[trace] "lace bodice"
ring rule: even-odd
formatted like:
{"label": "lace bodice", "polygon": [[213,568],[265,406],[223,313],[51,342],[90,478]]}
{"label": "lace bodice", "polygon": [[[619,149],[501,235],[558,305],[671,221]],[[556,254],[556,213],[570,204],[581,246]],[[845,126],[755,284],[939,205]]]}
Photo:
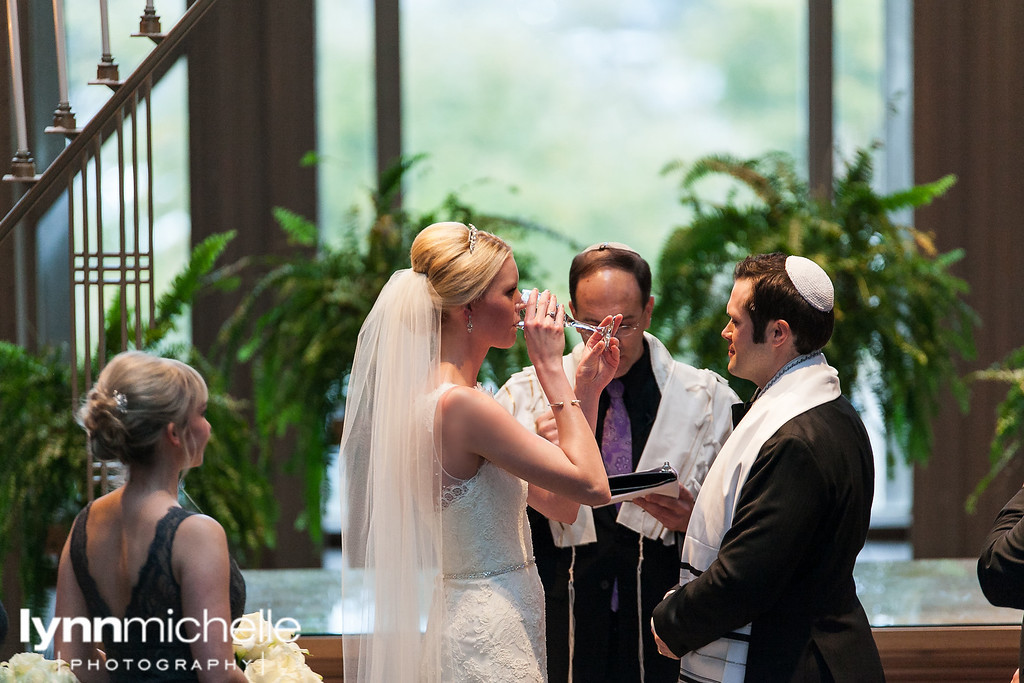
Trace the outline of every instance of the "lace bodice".
{"label": "lace bodice", "polygon": [[443,555],[443,570],[446,575],[490,574],[526,563],[534,557],[526,513],[527,483],[485,460],[473,478],[446,487],[442,499],[447,501],[442,513],[442,521],[444,532]]}

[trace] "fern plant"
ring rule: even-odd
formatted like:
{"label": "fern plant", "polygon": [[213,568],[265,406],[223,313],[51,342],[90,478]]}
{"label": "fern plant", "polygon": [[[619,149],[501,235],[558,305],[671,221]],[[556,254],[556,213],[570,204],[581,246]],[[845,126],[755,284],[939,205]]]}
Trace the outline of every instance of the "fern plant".
{"label": "fern plant", "polygon": [[990,469],[968,497],[964,507],[971,513],[976,511],[978,501],[991,482],[1014,458],[1020,450],[1024,432],[1024,350],[1023,346],[1011,352],[1002,362],[995,364],[990,368],[969,374],[967,379],[971,382],[993,382],[1007,387],[1007,394],[996,409],[997,415],[994,435],[990,444],[989,455]]}
{"label": "fern plant", "polygon": [[[948,385],[962,402],[966,399],[965,384],[956,371],[957,360],[974,357],[973,331],[978,319],[965,300],[968,285],[950,271],[963,254],[960,249],[940,254],[930,235],[893,220],[894,212],[926,205],[947,191],[956,181],[952,175],[885,196],[872,189],[872,149],[860,149],[834,181],[832,202],[813,198],[790,157],[774,152],[748,161],[726,156],[706,156],[688,167],[677,163],[666,168],[666,173],[682,173],[681,202],[694,213],[691,224],[676,229],[667,240],[659,257],[656,325],[672,351],[725,374],[727,361],[721,336],[734,265],[748,254],[779,251],[809,257],[827,270],[835,286],[836,332],[824,350],[829,362],[839,370],[847,395],[858,396],[858,387],[867,389],[877,398],[888,437],[908,461],[923,461],[930,455],[932,419],[937,412],[940,389]],[[731,191],[722,203],[701,197],[702,183],[713,176],[729,180]]]}

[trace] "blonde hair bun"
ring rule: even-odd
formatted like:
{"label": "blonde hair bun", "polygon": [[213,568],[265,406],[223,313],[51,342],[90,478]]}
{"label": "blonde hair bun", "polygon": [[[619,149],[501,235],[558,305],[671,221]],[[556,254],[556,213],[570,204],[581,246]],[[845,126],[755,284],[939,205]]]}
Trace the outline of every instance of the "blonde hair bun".
{"label": "blonde hair bun", "polygon": [[429,225],[420,232],[413,241],[410,254],[411,264],[414,271],[425,275],[439,298],[442,309],[466,305],[482,296],[506,260],[512,253],[511,247],[502,239],[493,234],[459,222],[441,222]]}

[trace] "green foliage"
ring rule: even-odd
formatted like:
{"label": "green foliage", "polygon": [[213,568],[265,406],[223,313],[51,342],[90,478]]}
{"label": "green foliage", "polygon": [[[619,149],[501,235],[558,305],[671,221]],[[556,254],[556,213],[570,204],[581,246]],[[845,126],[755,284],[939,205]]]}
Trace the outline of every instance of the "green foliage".
{"label": "green foliage", "polygon": [[991,482],[1013,459],[1020,449],[1024,431],[1024,360],[1024,346],[1011,352],[1002,362],[995,364],[989,369],[968,374],[968,380],[974,382],[980,381],[993,382],[1007,385],[1006,396],[997,408],[997,417],[994,436],[990,445],[989,456],[990,467],[989,471],[976,486],[968,498],[965,505],[966,510],[971,513],[976,511],[978,501]]}
{"label": "green foliage", "polygon": [[50,537],[51,528],[69,528],[68,523],[83,505],[86,470],[85,435],[74,421],[71,400],[70,365],[58,350],[52,349],[37,355],[11,344],[0,341],[0,446],[5,454],[5,463],[0,475],[0,556],[16,549],[19,554],[19,571],[26,608],[37,609],[45,606],[45,588],[55,583],[60,540]]}
{"label": "green foliage", "polygon": [[[86,484],[89,478],[84,431],[75,423],[70,362],[64,349],[47,349],[35,354],[13,344],[0,343],[0,446],[7,455],[4,468],[0,468],[0,510],[9,511],[0,517],[0,556],[16,548],[19,553],[19,571],[27,607],[44,608],[45,589],[54,584],[59,548],[72,520],[88,499]],[[189,362],[203,374],[211,390],[207,415],[215,430],[206,450],[204,465],[188,475],[189,493],[201,509],[222,522],[235,555],[251,558],[273,541],[273,525],[276,509],[265,464],[249,460],[255,444],[239,403],[227,394],[224,378],[192,348],[167,345],[167,337],[182,314],[207,283],[208,274],[234,233],[213,236],[196,247],[188,264],[157,303],[155,316],[143,333],[142,344],[127,334],[137,313],[117,295],[106,309],[103,343],[106,359],[121,351],[121,344]],[[98,375],[99,365],[93,361],[91,376]],[[87,387],[79,386],[76,393],[83,395]]]}
{"label": "green foliage", "polygon": [[[889,437],[909,462],[926,460],[931,451],[931,418],[936,414],[940,389],[948,384],[963,401],[966,388],[956,372],[956,359],[972,357],[976,316],[964,300],[968,285],[949,270],[963,256],[960,250],[939,254],[930,235],[894,221],[891,213],[924,205],[943,194],[956,180],[952,177],[885,196],[872,189],[872,150],[861,149],[834,182],[834,202],[817,200],[798,176],[791,158],[777,152],[746,161],[727,156],[706,156],[687,168],[675,163],[665,173],[683,172],[680,201],[694,212],[692,224],[676,229],[666,241],[659,262],[655,326],[670,349],[724,374],[728,362],[720,332],[725,323],[725,307],[731,289],[733,265],[749,254],[779,251],[806,256],[823,266],[835,284],[836,332],[824,352],[839,372],[847,395],[857,395],[858,384],[876,395]],[[724,202],[715,203],[699,195],[699,184],[713,177],[728,179],[730,191]]]}
{"label": "green foliage", "polygon": [[272,212],[275,219],[281,227],[289,235],[289,243],[302,246],[312,247],[318,243],[318,231],[315,223],[296,213],[281,207],[275,207]]}
{"label": "green foliage", "polygon": [[144,348],[150,348],[162,342],[171,331],[182,314],[209,284],[209,275],[220,256],[236,234],[235,230],[224,233],[213,234],[194,247],[189,261],[182,270],[174,277],[170,286],[156,303],[156,316],[145,333]]}
{"label": "green foliage", "polygon": [[[302,477],[304,483],[305,511],[295,523],[320,542],[326,469],[337,451],[338,435],[332,424],[342,414],[347,381],[360,327],[379,293],[394,271],[408,267],[411,242],[422,227],[442,219],[467,222],[511,240],[529,232],[565,241],[559,234],[527,222],[480,213],[451,194],[435,209],[416,215],[395,207],[403,178],[424,156],[407,157],[384,174],[379,188],[370,194],[374,213],[367,228],[361,228],[359,211],[352,210],[337,247],[322,246],[311,254],[315,228],[309,220],[283,209],[275,210],[275,217],[297,247],[296,252],[273,264],[258,280],[220,330],[218,349],[224,375],[234,372],[238,364],[249,364],[254,386],[255,415],[262,457],[269,460],[280,436],[293,434],[285,466]],[[529,363],[521,340],[510,353],[491,353],[481,379],[497,382]],[[516,253],[522,279],[529,279],[533,259]]]}
{"label": "green foliage", "polygon": [[252,459],[257,450],[255,436],[248,415],[248,405],[228,394],[227,380],[214,365],[191,348],[180,359],[196,368],[207,381],[210,392],[206,415],[213,428],[211,439],[207,444],[202,467],[190,471],[186,480],[188,496],[197,509],[217,519],[225,530],[235,558],[243,565],[256,566],[261,553],[275,545],[275,522],[278,512],[270,466],[264,458]]}

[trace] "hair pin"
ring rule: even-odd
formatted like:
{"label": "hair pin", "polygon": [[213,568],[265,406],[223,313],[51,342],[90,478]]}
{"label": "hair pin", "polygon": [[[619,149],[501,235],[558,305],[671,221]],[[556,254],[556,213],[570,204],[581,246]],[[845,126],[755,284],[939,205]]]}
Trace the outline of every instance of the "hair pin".
{"label": "hair pin", "polygon": [[128,408],[128,400],[126,395],[118,390],[113,390],[113,397],[118,411],[122,416],[127,414]]}
{"label": "hair pin", "polygon": [[469,241],[468,250],[470,254],[472,254],[476,245],[478,230],[473,224],[467,224],[469,232]]}

